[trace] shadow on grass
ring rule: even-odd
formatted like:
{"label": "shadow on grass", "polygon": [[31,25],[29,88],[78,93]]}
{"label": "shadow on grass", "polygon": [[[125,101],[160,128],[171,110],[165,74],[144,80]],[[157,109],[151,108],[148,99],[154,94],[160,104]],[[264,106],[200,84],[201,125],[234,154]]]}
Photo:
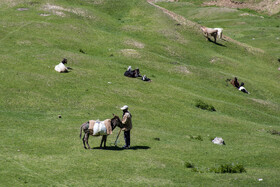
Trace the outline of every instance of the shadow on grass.
{"label": "shadow on grass", "polygon": [[145,150],[150,149],[150,147],[148,146],[132,146],[128,149],[125,149],[121,147],[113,146],[108,146],[104,149],[105,148],[95,147],[91,149],[99,149],[106,150],[115,151],[130,150],[140,150],[138,149]]}
{"label": "shadow on grass", "polygon": [[208,37],[208,41],[213,43],[219,46],[226,47],[225,45],[221,44],[216,42],[216,43],[210,39]]}

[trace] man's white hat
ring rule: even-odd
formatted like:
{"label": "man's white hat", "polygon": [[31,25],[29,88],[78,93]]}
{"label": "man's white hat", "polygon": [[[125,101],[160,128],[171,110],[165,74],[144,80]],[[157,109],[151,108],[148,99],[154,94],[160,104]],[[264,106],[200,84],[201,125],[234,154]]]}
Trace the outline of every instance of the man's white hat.
{"label": "man's white hat", "polygon": [[128,107],[129,106],[125,105],[121,108],[119,109],[123,110],[128,109]]}

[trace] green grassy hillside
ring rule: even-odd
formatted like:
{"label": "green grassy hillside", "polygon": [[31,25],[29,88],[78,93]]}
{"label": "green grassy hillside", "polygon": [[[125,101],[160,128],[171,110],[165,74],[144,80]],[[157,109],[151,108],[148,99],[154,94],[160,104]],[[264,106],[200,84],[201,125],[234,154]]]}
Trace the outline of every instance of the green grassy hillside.
{"label": "green grassy hillside", "polygon": [[[277,57],[279,53],[279,40],[274,39],[279,31],[277,16],[261,18],[236,16],[242,13],[252,12],[248,10],[230,11],[220,20],[210,13],[204,14],[205,10],[222,12],[224,8],[202,7],[197,4],[183,2],[174,4],[168,3],[159,4],[191,20],[207,26],[224,27],[226,35],[265,51],[261,53],[249,51],[241,46],[219,39],[219,45],[206,41],[202,34],[184,25],[179,25],[160,10],[150,5],[144,0],[45,0],[37,1],[5,0],[0,2],[0,91],[0,186],[170,186],[254,186],[278,186],[279,182],[279,135],[272,135],[269,131],[280,131],[280,100],[279,75]],[[120,116],[122,112],[119,108],[127,103],[132,114],[133,128],[131,133],[132,149],[124,150],[120,148],[125,143],[121,134],[119,148],[112,146],[118,130],[108,137],[108,149],[98,149],[101,139],[90,137],[89,143],[94,150],[85,150],[79,137],[80,124],[92,119],[104,120],[112,117],[112,112]],[[232,163],[244,165],[246,173],[220,174],[210,172],[210,168]],[[130,64],[134,68],[139,67],[142,75],[146,75],[154,81],[150,83],[124,77],[123,73]],[[236,76],[244,83],[250,95],[243,94],[225,81]],[[63,74],[57,73],[53,67],[66,57],[73,71]],[[217,112],[202,110],[195,106],[199,100],[214,106]],[[214,145],[210,139],[218,136],[225,140],[226,146]],[[238,31],[237,22],[248,22]],[[185,163],[193,163],[196,169],[188,169]]]}

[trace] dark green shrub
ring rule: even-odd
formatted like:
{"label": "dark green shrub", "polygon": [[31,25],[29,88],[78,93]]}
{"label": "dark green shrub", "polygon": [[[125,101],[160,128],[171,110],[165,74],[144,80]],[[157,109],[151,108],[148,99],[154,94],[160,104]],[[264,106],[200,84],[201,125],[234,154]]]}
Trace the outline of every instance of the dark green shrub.
{"label": "dark green shrub", "polygon": [[203,141],[203,139],[199,134],[198,136],[194,138],[197,140]]}
{"label": "dark green shrub", "polygon": [[188,168],[194,168],[194,164],[193,164],[190,162],[185,162],[185,166]]}
{"label": "dark green shrub", "polygon": [[195,106],[204,110],[212,111],[216,111],[216,108],[215,110],[214,106],[208,104],[200,100],[197,100],[196,105]]}
{"label": "dark green shrub", "polygon": [[270,130],[267,132],[273,135],[280,135],[280,131],[274,130]]}
{"label": "dark green shrub", "polygon": [[203,141],[203,139],[200,135],[196,136],[194,136],[190,135],[190,139],[193,139]]}
{"label": "dark green shrub", "polygon": [[235,164],[231,163],[233,164],[223,164],[216,168],[214,167],[210,169],[211,172],[220,173],[241,173],[246,172],[246,171],[243,165],[241,164]]}

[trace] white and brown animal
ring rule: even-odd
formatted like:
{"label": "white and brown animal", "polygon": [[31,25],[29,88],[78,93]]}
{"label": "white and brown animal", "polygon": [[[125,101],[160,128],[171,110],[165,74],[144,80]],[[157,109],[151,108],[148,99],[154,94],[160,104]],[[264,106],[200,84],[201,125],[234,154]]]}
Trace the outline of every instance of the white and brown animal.
{"label": "white and brown animal", "polygon": [[[121,128],[123,128],[123,125],[121,119],[117,116],[113,114],[114,117],[111,119],[107,119],[101,122],[98,120],[99,121],[94,120],[90,120],[87,122],[81,125],[80,130],[80,139],[82,135],[82,131],[84,131],[84,135],[82,139],[83,140],[83,144],[85,149],[90,149],[90,147],[88,143],[89,136],[91,135],[96,137],[97,136],[102,136],[100,147],[101,149],[103,142],[104,144],[104,148],[106,148],[106,144],[107,136],[111,134],[112,134],[112,132],[117,126]],[[87,143],[87,148],[86,146]]]}
{"label": "white and brown animal", "polygon": [[216,41],[218,33],[218,29],[209,28],[202,26],[201,29],[202,30],[204,35],[207,39],[207,40],[211,39],[208,37],[212,36],[214,39],[215,44],[216,42]]}
{"label": "white and brown animal", "polygon": [[218,38],[221,39],[222,39],[223,28],[214,28],[214,30],[218,30]]}

